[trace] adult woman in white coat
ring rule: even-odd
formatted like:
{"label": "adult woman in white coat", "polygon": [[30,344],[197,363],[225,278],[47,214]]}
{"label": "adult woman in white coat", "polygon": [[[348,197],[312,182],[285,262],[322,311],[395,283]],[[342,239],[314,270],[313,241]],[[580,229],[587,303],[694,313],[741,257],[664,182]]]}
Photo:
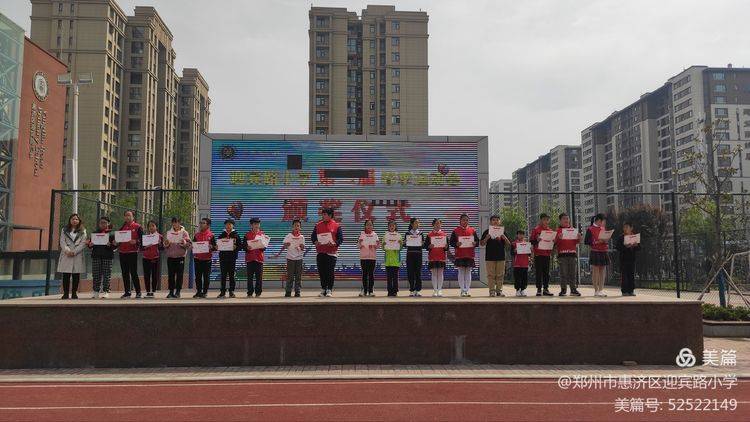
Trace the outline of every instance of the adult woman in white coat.
{"label": "adult woman in white coat", "polygon": [[[57,272],[62,273],[63,295],[61,299],[78,299],[77,292],[80,280],[80,276],[85,270],[84,256],[83,252],[86,247],[87,234],[82,221],[77,213],[70,215],[67,225],[61,230],[60,237],[60,255],[57,268]],[[71,291],[71,277],[73,282]]]}

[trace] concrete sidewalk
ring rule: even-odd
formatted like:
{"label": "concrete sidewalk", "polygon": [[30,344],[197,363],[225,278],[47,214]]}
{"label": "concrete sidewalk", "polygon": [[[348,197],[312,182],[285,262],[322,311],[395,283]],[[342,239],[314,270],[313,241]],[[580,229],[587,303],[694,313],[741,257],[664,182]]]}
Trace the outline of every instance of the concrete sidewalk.
{"label": "concrete sidewalk", "polygon": [[417,365],[413,366],[379,365],[297,366],[266,367],[162,368],[100,368],[0,370],[0,382],[164,382],[187,381],[250,380],[369,379],[473,379],[506,378],[514,379],[571,377],[578,376],[632,376],[688,376],[735,376],[739,378],[750,378],[750,339],[704,338],[705,350],[736,350],[737,366],[699,366],[683,369],[676,366],[624,366],[586,365],[564,366],[528,365],[476,365],[470,364],[448,365]]}

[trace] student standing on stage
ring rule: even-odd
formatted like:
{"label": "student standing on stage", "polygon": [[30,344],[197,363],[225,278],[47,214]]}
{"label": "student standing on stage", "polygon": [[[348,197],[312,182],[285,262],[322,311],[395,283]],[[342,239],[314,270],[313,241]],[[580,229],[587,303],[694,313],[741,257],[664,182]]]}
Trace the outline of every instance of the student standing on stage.
{"label": "student standing on stage", "polygon": [[154,294],[159,284],[160,273],[159,268],[160,258],[160,254],[159,250],[162,249],[162,236],[158,233],[157,224],[153,221],[149,221],[147,225],[147,230],[149,235],[157,234],[158,238],[158,242],[155,244],[147,247],[143,247],[142,262],[144,277],[144,281],[146,292],[146,298],[154,298]]}
{"label": "student standing on stage", "polygon": [[227,278],[229,281],[229,298],[235,298],[234,292],[236,285],[235,277],[236,271],[236,263],[239,250],[242,249],[242,240],[234,228],[235,222],[232,218],[224,220],[224,229],[217,239],[231,239],[233,243],[233,249],[229,251],[219,251],[220,274],[221,286],[220,292],[217,298],[225,298],[227,290]]}
{"label": "student standing on stage", "polygon": [[[321,283],[321,290],[320,297],[331,297],[335,279],[335,267],[338,255],[338,248],[344,242],[343,233],[339,223],[335,221],[333,208],[326,208],[322,210],[322,219],[315,226],[312,233],[311,240],[315,245],[317,253],[316,261]],[[318,237],[322,235],[326,237],[326,242],[320,242]]]}
{"label": "student standing on stage", "polygon": [[595,291],[594,296],[601,297],[607,297],[603,291],[606,272],[606,268],[608,264],[608,241],[599,239],[599,234],[606,230],[606,220],[604,215],[600,213],[595,216],[591,225],[588,229],[585,236],[584,243],[591,247],[589,262],[591,267],[592,279],[592,283]]}
{"label": "student standing on stage", "polygon": [[[164,245],[166,249],[165,253],[167,257],[168,281],[169,292],[166,298],[179,298],[181,289],[183,284],[183,277],[187,250],[190,246],[190,237],[188,233],[181,224],[179,217],[174,216],[171,220],[172,227],[167,233],[164,240]],[[173,242],[169,241],[170,235],[174,239],[180,239]]]}
{"label": "student standing on stage", "polygon": [[364,225],[364,230],[360,235],[358,241],[358,245],[360,252],[360,262],[362,273],[362,288],[359,295],[361,297],[374,296],[373,290],[374,284],[374,274],[376,263],[376,253],[377,249],[380,245],[380,240],[378,236],[374,231],[374,227],[371,219],[366,219]]}
{"label": "student standing on stage", "polygon": [[625,244],[625,236],[633,235],[633,228],[631,222],[625,222],[623,225],[623,235],[619,237],[616,243],[616,248],[619,252],[621,271],[622,276],[621,283],[621,291],[623,296],[635,296],[634,290],[635,288],[635,268],[636,252],[640,250],[640,243],[635,243]]}
{"label": "student standing on stage", "polygon": [[93,234],[105,233],[108,234],[108,244],[104,245],[94,245],[90,240],[87,246],[91,249],[92,265],[93,291],[93,298],[108,298],[110,289],[111,272],[114,253],[116,246],[109,217],[104,216],[99,219],[97,230]]}
{"label": "student standing on stage", "polygon": [[208,242],[209,248],[209,252],[205,253],[193,253],[195,271],[196,293],[193,298],[206,298],[210,282],[210,277],[212,261],[212,254],[216,249],[216,238],[210,229],[211,219],[206,217],[201,219],[198,232],[194,234],[193,242]]}
{"label": "student standing on stage", "polygon": [[454,229],[451,235],[450,244],[454,248],[455,264],[458,270],[458,282],[461,290],[460,297],[470,297],[470,291],[472,274],[472,270],[475,265],[475,249],[479,242],[479,239],[475,229],[469,226],[469,218],[467,214],[460,215],[460,225]]}
{"label": "student standing on stage", "polygon": [[[83,251],[87,243],[87,234],[82,222],[78,214],[75,213],[70,215],[68,223],[62,230],[60,236],[60,252],[57,271],[62,274],[63,294],[62,299],[78,299],[77,292],[80,280],[80,275],[85,272],[85,264]],[[72,279],[72,291],[71,288],[71,277]]]}
{"label": "student standing on stage", "polygon": [[[385,262],[387,281],[387,295],[390,297],[396,297],[399,290],[398,281],[399,283],[400,257],[400,248],[403,247],[403,240],[401,236],[398,232],[397,225],[395,221],[392,220],[388,222],[388,231],[385,233],[383,241],[383,247],[385,251]],[[387,244],[386,239],[389,238],[398,237],[399,249],[386,249]]]}
{"label": "student standing on stage", "polygon": [[[491,231],[488,229],[483,232],[480,242],[481,246],[485,246],[485,263],[486,267],[489,292],[490,297],[500,296],[501,297],[505,296],[502,291],[505,272],[505,247],[510,244],[509,239],[504,234],[498,238],[491,238],[489,232]],[[493,215],[490,219],[490,226],[501,227],[501,218],[497,215]]]}
{"label": "student standing on stage", "polygon": [[580,233],[576,230],[576,239],[563,239],[563,229],[571,229],[569,216],[565,213],[559,214],[559,226],[557,230],[556,244],[557,254],[560,276],[561,290],[558,296],[566,296],[567,292],[567,286],[570,286],[570,296],[581,296],[577,289],[577,269],[578,265],[577,252],[577,246],[580,241]]}
{"label": "student standing on stage", "polygon": [[412,246],[406,245],[406,261],[407,273],[410,289],[410,297],[421,297],[422,282],[421,278],[422,268],[422,259],[424,239],[424,235],[420,229],[420,221],[416,218],[411,218],[409,224],[409,228],[406,234],[407,241],[410,236],[419,236],[419,246]]}
{"label": "student standing on stage", "polygon": [[131,237],[130,241],[124,242],[118,244],[118,250],[123,282],[124,293],[120,298],[131,298],[131,282],[136,292],[136,299],[141,298],[141,294],[140,283],[138,275],[138,253],[143,232],[143,228],[135,220],[134,215],[134,211],[127,209],[124,213],[124,222],[119,231],[131,231]]}
{"label": "student standing on stage", "polygon": [[285,248],[287,250],[286,261],[287,278],[285,288],[285,297],[291,297],[292,289],[294,290],[294,297],[301,297],[301,281],[304,261],[303,260],[306,248],[304,235],[301,232],[301,220],[295,218],[292,223],[292,231],[283,238],[283,244],[276,256],[277,258]]}
{"label": "student standing on stage", "polygon": [[262,295],[263,279],[264,252],[266,247],[251,248],[251,242],[259,242],[255,239],[259,239],[266,236],[260,229],[261,220],[258,218],[252,218],[250,221],[251,228],[246,234],[244,240],[246,247],[246,253],[245,258],[246,262],[247,282],[247,297],[253,297],[253,292],[256,298]]}
{"label": "student standing on stage", "polygon": [[542,213],[539,218],[539,224],[531,231],[530,241],[533,246],[535,273],[535,278],[537,291],[536,296],[554,296],[549,290],[550,265],[552,249],[541,249],[539,246],[541,232],[550,230],[549,225],[550,218],[548,214]]}
{"label": "student standing on stage", "polygon": [[521,297],[526,297],[526,290],[528,282],[528,272],[530,260],[530,254],[526,253],[518,253],[518,243],[526,242],[525,237],[525,232],[522,230],[518,230],[516,236],[515,240],[511,245],[511,250],[513,254],[513,269],[514,285],[516,292],[516,296]]}
{"label": "student standing on stage", "polygon": [[[442,288],[444,277],[444,272],[446,264],[446,257],[449,247],[446,234],[442,229],[442,221],[439,219],[433,219],[432,224],[433,229],[425,238],[425,242],[424,246],[428,251],[428,266],[431,272],[431,279],[433,290],[433,297],[443,297]],[[432,242],[435,237],[444,238],[444,247],[434,246]]]}

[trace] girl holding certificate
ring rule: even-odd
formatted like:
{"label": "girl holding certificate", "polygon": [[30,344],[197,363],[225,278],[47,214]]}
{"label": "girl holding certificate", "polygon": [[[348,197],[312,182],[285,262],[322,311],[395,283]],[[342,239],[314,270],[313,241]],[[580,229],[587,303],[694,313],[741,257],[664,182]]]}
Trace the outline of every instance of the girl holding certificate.
{"label": "girl holding certificate", "polygon": [[399,289],[398,283],[400,264],[400,250],[403,245],[403,240],[397,230],[397,225],[395,221],[391,220],[388,224],[388,229],[383,238],[383,247],[385,251],[385,263],[387,278],[387,289],[389,297],[396,297]]}
{"label": "girl holding certificate", "polygon": [[267,246],[265,234],[260,229],[261,220],[258,218],[251,218],[250,223],[251,229],[245,234],[246,256],[245,254],[247,277],[247,297],[253,297],[253,292],[257,298],[262,294],[263,271],[264,259],[264,252]]}
{"label": "girl holding certificate", "polygon": [[124,289],[123,299],[131,297],[131,282],[136,292],[136,299],[141,298],[141,294],[140,283],[138,275],[138,253],[143,232],[143,227],[134,220],[134,211],[127,209],[124,213],[124,221],[115,237],[118,244],[118,249]]}
{"label": "girl holding certificate", "polygon": [[431,272],[431,279],[433,290],[433,297],[443,297],[442,287],[444,279],[444,273],[446,262],[446,257],[448,249],[447,235],[442,229],[442,222],[439,218],[432,221],[432,231],[428,233],[425,239],[425,248],[428,249],[428,266]]}
{"label": "girl holding certificate", "polygon": [[592,276],[592,283],[595,291],[594,296],[601,297],[607,297],[603,291],[606,272],[606,268],[608,264],[608,240],[600,239],[600,234],[606,230],[606,219],[604,214],[599,213],[594,218],[592,224],[588,229],[585,236],[584,243],[591,247],[589,262],[591,266]]}
{"label": "girl holding certificate", "polygon": [[304,261],[304,256],[306,248],[304,235],[301,232],[301,219],[294,219],[292,223],[292,228],[291,232],[287,234],[283,240],[283,244],[279,251],[274,257],[278,257],[285,248],[287,252],[286,257],[286,271],[287,277],[285,287],[285,297],[291,297],[292,289],[294,289],[294,297],[301,297],[301,283]]}
{"label": "girl holding certificate", "polygon": [[[83,251],[87,243],[87,235],[81,219],[78,214],[75,213],[70,215],[68,223],[62,230],[60,237],[60,254],[57,268],[57,272],[62,273],[63,295],[60,299],[78,299],[77,292],[80,280],[80,276],[85,270],[84,256]],[[72,279],[72,291],[71,288],[71,277]]]}
{"label": "girl holding certificate", "polygon": [[362,273],[362,289],[359,295],[361,297],[374,296],[373,290],[374,284],[374,274],[376,262],[376,252],[380,242],[378,235],[374,231],[373,223],[370,219],[366,219],[364,225],[364,230],[360,235],[358,242],[360,253],[360,261]]}
{"label": "girl holding certificate", "polygon": [[169,292],[166,298],[180,298],[180,294],[183,283],[183,278],[185,262],[185,257],[190,244],[190,236],[181,224],[180,217],[174,216],[171,220],[172,228],[168,231],[164,240],[164,245],[166,249],[168,274],[168,280]]}
{"label": "girl holding certificate", "polygon": [[315,226],[311,235],[311,241],[315,246],[317,254],[316,259],[316,264],[318,269],[322,290],[319,297],[331,297],[335,279],[335,269],[339,246],[344,242],[342,229],[338,222],[334,219],[334,208],[326,208],[322,210],[321,219]]}
{"label": "girl holding certificate", "polygon": [[92,238],[89,242],[89,248],[91,248],[92,266],[93,290],[93,298],[107,298],[109,295],[112,263],[116,246],[114,242],[114,236],[109,218],[104,216],[99,219],[97,230],[92,234]]}
{"label": "girl holding certificate", "polygon": [[[236,285],[235,277],[236,265],[239,250],[242,249],[241,241],[242,241],[234,227],[235,221],[231,218],[225,220],[224,224],[225,228],[219,236],[219,242],[230,245],[227,247],[219,247],[219,261],[220,267],[221,289],[217,298],[226,298],[227,278],[229,281],[229,298],[235,298],[234,292]],[[218,242],[217,246],[222,246]]]}
{"label": "girl holding certificate", "polygon": [[460,297],[470,297],[471,274],[472,270],[475,265],[475,249],[479,242],[479,239],[475,229],[469,226],[469,218],[467,214],[461,214],[459,226],[454,229],[451,235],[450,241],[450,245],[454,248],[455,264],[458,270],[458,281],[460,288]]}
{"label": "girl holding certificate", "polygon": [[422,258],[424,239],[423,233],[419,230],[420,222],[417,218],[410,218],[409,228],[406,234],[406,259],[407,273],[410,289],[410,297],[420,297],[422,286],[421,274],[422,270]]}
{"label": "girl holding certificate", "polygon": [[163,249],[162,242],[162,235],[158,232],[156,222],[150,220],[147,224],[147,234],[143,236],[142,245],[143,250],[142,257],[142,262],[144,277],[144,282],[146,290],[146,298],[153,298],[159,282],[160,273],[159,269],[160,257],[160,249]]}
{"label": "girl holding certificate", "polygon": [[197,298],[206,298],[209,286],[212,258],[212,253],[216,248],[216,240],[214,235],[210,229],[211,219],[206,217],[201,219],[199,227],[199,231],[195,233],[192,244],[194,261],[196,288],[196,294],[192,297]]}

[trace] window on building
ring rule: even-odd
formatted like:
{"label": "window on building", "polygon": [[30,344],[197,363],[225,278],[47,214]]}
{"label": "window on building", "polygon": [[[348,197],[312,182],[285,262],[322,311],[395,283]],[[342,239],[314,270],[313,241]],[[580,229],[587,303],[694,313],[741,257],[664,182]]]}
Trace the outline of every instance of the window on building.
{"label": "window on building", "polygon": [[323,106],[327,105],[327,97],[323,96],[316,96],[316,105],[319,106]]}
{"label": "window on building", "polygon": [[392,46],[399,46],[400,40],[400,38],[398,37],[392,37],[391,42],[392,40]]}
{"label": "window on building", "polygon": [[400,100],[392,100],[392,109],[400,109]]}
{"label": "window on building", "polygon": [[141,129],[141,119],[134,119],[130,118],[129,121],[128,129],[131,131],[140,131]]}
{"label": "window on building", "polygon": [[[61,46],[61,38],[62,37],[58,36],[56,38],[56,45],[59,49]],[[58,56],[59,58],[59,55]]]}
{"label": "window on building", "polygon": [[138,68],[142,66],[143,62],[143,57],[138,57],[134,56],[132,57],[131,58],[131,67],[136,68]]}
{"label": "window on building", "polygon": [[395,93],[400,93],[400,84],[393,84],[392,87],[392,92]]}
{"label": "window on building", "polygon": [[399,78],[400,76],[400,68],[392,68],[392,77],[395,78]]}
{"label": "window on building", "polygon": [[724,96],[715,96],[713,102],[716,104],[725,104],[726,102],[726,97]]}
{"label": "window on building", "polygon": [[714,111],[715,116],[720,117],[724,117],[728,116],[728,109],[726,108],[715,108]]}
{"label": "window on building", "polygon": [[398,21],[392,21],[391,24],[392,31],[398,31],[400,28],[400,22]]}
{"label": "window on building", "polygon": [[722,84],[718,84],[714,86],[714,92],[721,93],[727,92],[726,91],[726,85]]}
{"label": "window on building", "polygon": [[62,13],[63,11],[63,3],[59,3],[58,6],[58,13]]}
{"label": "window on building", "polygon": [[725,74],[720,72],[715,72],[712,74],[713,80],[724,80],[725,78]]}
{"label": "window on building", "polygon": [[143,81],[143,74],[139,72],[132,72],[130,75],[130,83],[133,84],[137,85],[141,85]]}
{"label": "window on building", "polygon": [[131,102],[130,104],[129,102],[129,114],[134,115],[140,114],[141,112],[141,103],[135,103]]}
{"label": "window on building", "polygon": [[369,30],[370,34],[375,34],[376,29],[375,26],[376,25],[369,25]]}
{"label": "window on building", "polygon": [[400,60],[400,53],[398,52],[392,52],[392,61],[395,62],[399,62]]}
{"label": "window on building", "polygon": [[143,54],[144,50],[144,43],[139,41],[140,42],[132,42],[131,45],[131,53],[134,54]]}
{"label": "window on building", "polygon": [[392,124],[397,125],[401,124],[400,123],[400,117],[399,115],[396,115],[392,116]]}
{"label": "window on building", "polygon": [[133,27],[132,30],[132,37],[138,39],[144,38],[145,34],[145,28],[143,27]]}

